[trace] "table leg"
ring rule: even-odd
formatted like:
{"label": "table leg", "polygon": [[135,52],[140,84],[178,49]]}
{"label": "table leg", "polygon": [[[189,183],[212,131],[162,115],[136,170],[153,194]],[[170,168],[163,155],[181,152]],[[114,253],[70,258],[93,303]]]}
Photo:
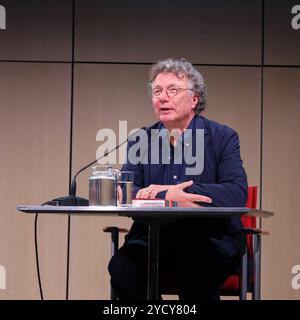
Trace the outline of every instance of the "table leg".
{"label": "table leg", "polygon": [[246,300],[247,298],[247,287],[248,275],[247,262],[248,258],[247,249],[247,236],[246,234],[242,234],[242,248],[241,265],[240,284],[240,300]]}
{"label": "table leg", "polygon": [[157,221],[150,221],[148,225],[148,275],[147,300],[158,300],[159,296],[158,295],[158,276],[159,254],[159,225]]}

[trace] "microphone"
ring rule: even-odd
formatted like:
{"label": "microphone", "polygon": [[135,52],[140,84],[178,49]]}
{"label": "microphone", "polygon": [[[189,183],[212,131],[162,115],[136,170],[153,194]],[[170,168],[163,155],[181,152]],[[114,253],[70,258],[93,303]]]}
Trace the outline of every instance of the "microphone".
{"label": "microphone", "polygon": [[[49,205],[60,206],[89,206],[89,200],[81,197],[76,196],[76,180],[79,174],[89,167],[94,164],[98,161],[104,158],[114,151],[118,150],[120,147],[129,141],[130,135],[126,140],[119,144],[114,148],[105,152],[104,155],[101,156],[89,163],[78,171],[74,176],[70,185],[69,190],[69,194],[70,195],[57,198],[56,198],[45,203],[45,204]],[[142,127],[135,132],[131,135],[133,136],[137,135],[141,130],[145,130],[146,128],[147,127]]]}

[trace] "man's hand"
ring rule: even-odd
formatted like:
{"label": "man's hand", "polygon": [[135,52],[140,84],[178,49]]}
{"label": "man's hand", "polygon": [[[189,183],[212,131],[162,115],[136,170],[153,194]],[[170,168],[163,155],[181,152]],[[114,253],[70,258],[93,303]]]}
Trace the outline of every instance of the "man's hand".
{"label": "man's hand", "polygon": [[152,184],[147,187],[139,190],[136,195],[136,198],[143,198],[154,199],[157,195],[159,192],[166,191],[175,186],[173,185],[158,185]]}
{"label": "man's hand", "polygon": [[211,203],[212,199],[208,197],[201,195],[193,194],[182,191],[186,188],[189,187],[194,183],[191,179],[190,181],[184,182],[180,184],[175,185],[167,191],[166,196],[166,200],[175,201],[176,201],[178,206],[181,207],[198,207],[200,206],[194,203],[195,202],[200,202]]}
{"label": "man's hand", "polygon": [[143,198],[154,199],[158,193],[163,191],[167,191],[166,196],[166,200],[176,201],[180,207],[200,207],[193,202],[200,202],[211,203],[213,200],[208,197],[204,196],[185,192],[183,190],[193,184],[192,180],[185,182],[175,185],[156,185],[152,184],[145,188],[139,190],[137,194],[136,193],[136,198]]}

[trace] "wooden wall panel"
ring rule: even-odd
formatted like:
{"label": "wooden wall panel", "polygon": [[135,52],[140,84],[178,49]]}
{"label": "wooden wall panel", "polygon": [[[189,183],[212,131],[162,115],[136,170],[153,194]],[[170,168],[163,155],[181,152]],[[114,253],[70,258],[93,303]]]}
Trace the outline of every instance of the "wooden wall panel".
{"label": "wooden wall panel", "polygon": [[260,174],[260,71],[256,68],[222,67],[202,67],[201,69],[207,83],[208,91],[208,100],[207,109],[204,114],[208,117],[234,128],[238,133],[240,138],[241,154],[248,177],[248,181],[249,185],[255,185],[259,186]]}
{"label": "wooden wall panel", "polygon": [[[297,13],[292,13],[292,8],[297,5],[300,5],[299,1],[293,0],[265,0],[265,64],[288,65],[300,65],[300,30],[297,25],[300,25],[300,10],[297,10]],[[298,29],[292,28],[296,25]],[[295,20],[292,25],[293,18]]]}
{"label": "wooden wall panel", "polygon": [[76,10],[76,46],[75,59],[92,61],[129,62],[154,62],[165,57],[184,57],[196,63],[209,63],[258,64],[261,60],[260,54],[261,46],[261,1],[216,0],[212,1],[178,0],[167,1],[155,0],[150,2],[135,0],[120,1],[116,0],[105,2],[94,0],[78,0]]}
{"label": "wooden wall panel", "polygon": [[[20,204],[41,204],[47,200],[68,192],[69,140],[70,88],[70,66],[60,64],[42,64],[0,63],[0,91],[1,99],[0,110],[1,114],[0,121],[0,177],[0,264],[6,268],[7,280],[7,290],[0,290],[0,299],[39,299],[38,287],[34,248],[34,216],[17,212],[16,207]],[[40,267],[45,299],[61,299],[65,298],[66,250],[66,217],[45,215],[39,217],[38,239],[40,258]]]}
{"label": "wooden wall panel", "polygon": [[299,89],[300,73],[299,69],[279,69],[273,68],[265,71],[264,112],[263,170],[263,209],[274,211],[275,217],[263,221],[263,227],[271,232],[270,236],[263,238],[262,265],[262,289],[263,297],[267,299],[300,299],[300,291],[292,289],[291,282],[293,276],[291,272],[293,266],[300,264],[299,244],[300,240],[299,229],[300,222],[299,209],[300,151],[299,141],[300,131],[299,127],[300,111],[299,105],[300,95]]}
{"label": "wooden wall panel", "polygon": [[6,30],[0,30],[0,59],[11,60],[49,60],[53,61],[57,60],[70,61],[72,52],[72,0],[66,0],[62,1],[58,0],[28,0],[24,1],[14,0],[1,0],[1,5],[5,6],[6,14]]}

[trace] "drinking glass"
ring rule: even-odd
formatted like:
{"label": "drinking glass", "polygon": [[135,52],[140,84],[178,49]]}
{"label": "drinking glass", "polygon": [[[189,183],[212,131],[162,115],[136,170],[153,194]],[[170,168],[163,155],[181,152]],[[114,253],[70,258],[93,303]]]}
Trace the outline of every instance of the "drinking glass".
{"label": "drinking glass", "polygon": [[120,171],[118,174],[118,205],[121,206],[132,206],[133,185],[134,176],[132,171]]}

